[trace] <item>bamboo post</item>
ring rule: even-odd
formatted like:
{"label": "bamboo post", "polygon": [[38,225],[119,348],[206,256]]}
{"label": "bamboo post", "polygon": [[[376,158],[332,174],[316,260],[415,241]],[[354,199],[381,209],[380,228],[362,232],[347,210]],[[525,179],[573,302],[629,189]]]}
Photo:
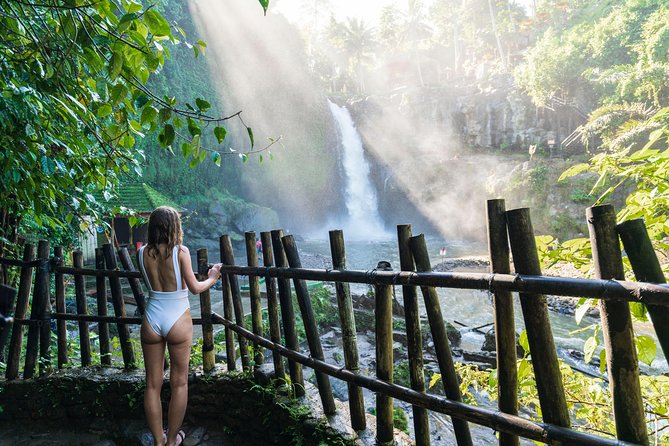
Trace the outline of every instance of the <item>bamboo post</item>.
{"label": "bamboo post", "polygon": [[[57,322],[57,335],[58,357],[58,369],[62,368],[69,362],[67,344],[67,324],[65,320],[59,319]],[[56,313],[66,313],[65,291],[64,274],[56,272],[55,275]],[[58,266],[62,266],[64,262],[64,253],[62,245],[54,248],[54,255]]]}
{"label": "bamboo post", "polygon": [[[316,322],[311,304],[307,286],[305,280],[294,279],[293,282],[297,298],[305,329],[307,340],[312,358],[323,360],[324,356]],[[315,374],[324,412],[327,416],[336,413],[336,408],[328,375],[317,371]],[[286,257],[291,268],[301,268],[301,262],[295,241],[292,235],[287,235],[282,238],[283,245],[286,255]]]}
{"label": "bamboo post", "polygon": [[[259,278],[255,275],[249,275],[249,291],[251,307],[251,312],[252,330],[255,335],[263,336],[262,317],[262,309],[260,295]],[[245,234],[245,244],[247,260],[247,265],[251,267],[258,267],[258,258],[256,248],[256,233],[248,230]],[[256,343],[253,344],[254,360],[254,370],[257,370],[264,362],[264,357],[262,347]]]}
{"label": "bamboo post", "polygon": [[[139,278],[128,278],[128,282],[130,286],[138,308],[140,315],[144,315],[146,306],[146,298],[142,290]],[[134,266],[127,248],[128,247],[124,246],[117,250],[118,256],[125,271],[135,272]]]}
{"label": "bamboo post", "polygon": [[[210,291],[208,289],[199,294],[202,323],[202,332],[203,342],[202,346],[203,364],[203,368],[204,372],[208,372],[214,369],[215,363],[215,355],[213,337],[213,327],[211,317],[212,312],[211,305]],[[203,280],[207,278],[208,268],[208,252],[206,248],[201,248],[197,250],[197,259],[199,280]]]}
{"label": "bamboo post", "polygon": [[[124,368],[136,368],[134,353],[130,339],[129,330],[127,324],[117,322],[117,326],[124,364]],[[109,276],[109,284],[111,292],[115,316],[125,318],[126,314],[121,285],[120,278]],[[107,270],[117,270],[117,261],[111,244],[108,243],[103,245],[103,252],[105,260],[105,265]]]}
{"label": "bamboo post", "polygon": [[[38,344],[41,339],[42,327],[45,323],[44,316],[49,298],[49,242],[45,240],[40,240],[38,246],[37,257],[39,261],[39,265],[36,270],[33,296],[31,312],[31,323],[29,327],[24,368],[24,378],[32,378],[35,372],[35,368],[37,364]],[[40,373],[44,370],[45,365],[51,361],[49,357],[42,356],[46,363],[40,363]],[[47,353],[50,345],[50,338],[49,338],[46,352],[40,348],[40,355]]]}
{"label": "bamboo post", "polygon": [[[229,321],[233,321],[233,305],[232,292],[228,274],[222,274],[222,293],[224,317]],[[234,332],[227,326],[225,326],[226,359],[227,368],[230,372],[236,370],[236,358],[234,340]],[[223,264],[224,262],[223,250],[224,242],[224,236],[219,237],[220,259]]]}
{"label": "bamboo post", "polygon": [[[12,380],[18,378],[21,350],[23,339],[23,325],[19,323],[15,323],[12,327],[12,333],[10,341],[8,356],[7,367],[5,375],[7,380]],[[18,321],[26,318],[32,281],[32,276],[33,266],[25,266],[21,268],[19,283],[17,302],[15,308],[14,319]],[[25,244],[22,260],[25,262],[32,262],[34,258],[35,252],[34,246],[30,244]]]}
{"label": "bamboo post", "polygon": [[[510,291],[499,290],[494,292],[493,301],[497,364],[497,386],[499,398],[498,407],[502,412],[514,415],[518,415],[517,391],[518,387],[517,372],[516,340],[513,297]],[[505,213],[505,201],[501,199],[487,200],[487,228],[488,244],[491,268],[491,273],[510,274],[509,249]],[[516,446],[520,443],[518,437],[505,433],[499,433],[499,446]]]}
{"label": "bamboo post", "polygon": [[51,350],[51,319],[52,307],[50,293],[50,282],[51,266],[49,245],[47,241],[45,252],[46,256],[45,261],[41,263],[40,268],[44,269],[42,276],[42,299],[40,311],[41,318],[40,335],[40,348],[39,371],[39,375],[42,376],[52,371]]}
{"label": "bamboo post", "polygon": [[5,348],[13,322],[6,323],[5,317],[10,317],[14,312],[14,302],[16,297],[17,291],[16,289],[3,283],[0,287],[0,316],[0,341],[0,362],[6,362],[5,353]]}
{"label": "bamboo post", "polygon": [[[282,321],[286,346],[291,350],[298,352],[300,351],[295,322],[295,316],[290,283],[290,279],[279,278],[277,281]],[[282,242],[283,234],[283,230],[271,230],[272,245],[276,264],[277,267],[284,268],[288,267],[288,263]],[[305,392],[303,373],[301,364],[290,359],[288,361],[290,377],[294,392],[296,396],[303,396]]]}
{"label": "bamboo post", "polygon": [[[276,279],[266,275],[265,280],[270,336],[273,343],[281,344],[281,336],[278,309],[278,305],[276,287]],[[271,241],[271,236],[270,232],[260,232],[261,237],[263,260],[264,267],[270,267],[274,265],[273,253]],[[285,370],[283,360],[280,354],[276,351],[272,351],[273,363],[276,377],[281,380],[285,380]]]}
{"label": "bamboo post", "polygon": [[[238,279],[235,274],[229,274],[228,279],[231,291],[236,324],[244,329],[244,313]],[[224,264],[231,265],[235,265],[234,255],[231,240],[228,235],[223,235],[220,240],[221,257]],[[242,365],[243,370],[247,370],[250,366],[250,362],[247,339],[238,334],[238,340]]]}
{"label": "bamboo post", "polygon": [[[347,369],[354,373],[359,373],[359,356],[357,342],[357,333],[349,284],[345,282],[335,282],[338,308],[341,323],[345,365]],[[364,400],[361,388],[352,383],[347,383],[352,428],[357,431],[366,429],[366,418],[364,406]],[[329,237],[333,268],[339,270],[346,270],[346,260],[343,230],[334,230],[329,232]]]}
{"label": "bamboo post", "polygon": [[[600,300],[600,314],[604,337],[609,386],[613,401],[614,417],[618,439],[639,444],[648,444],[648,437],[639,381],[639,369],[635,345],[631,316],[628,303]],[[616,217],[614,208],[610,205],[588,207],[586,211],[596,278],[624,280],[624,270],[616,226]]]}
{"label": "bamboo post", "polygon": [[[102,365],[111,366],[111,356],[109,340],[109,327],[107,322],[99,321],[98,324],[100,351],[100,360]],[[107,290],[104,276],[96,276],[96,290],[97,312],[98,316],[106,317],[108,313],[107,308]],[[105,270],[105,262],[103,248],[95,248],[95,266],[97,270]]]}
{"label": "bamboo post", "polygon": [[[79,337],[81,361],[81,366],[85,367],[91,365],[91,357],[90,336],[88,322],[81,320],[78,322],[79,332]],[[75,285],[75,289],[77,314],[82,315],[89,315],[85,287],[84,276],[78,275],[74,275]],[[72,253],[73,259],[73,266],[76,268],[83,268],[83,255],[81,251],[75,251]]]}
{"label": "bamboo post", "polygon": [[[568,410],[555,346],[551,328],[545,296],[541,294],[520,293],[521,308],[523,313],[537,386],[542,415],[545,422],[560,426],[569,427],[570,423]],[[516,273],[540,276],[541,270],[530,215],[528,208],[506,211],[508,234]]]}
{"label": "bamboo post", "polygon": [[[392,323],[392,285],[375,285],[375,326],[376,348],[376,375],[379,380],[393,384],[393,346]],[[393,421],[393,398],[383,393],[378,393],[376,397],[377,441],[377,446],[385,445],[392,446],[394,442]]]}
{"label": "bamboo post", "polygon": [[[426,390],[424,371],[423,350],[421,329],[416,286],[403,286],[402,290],[407,334],[407,350],[409,361],[409,367],[411,388],[423,394]],[[401,271],[415,271],[415,266],[409,242],[412,235],[411,225],[397,225],[400,265]],[[417,446],[430,446],[430,435],[428,413],[425,408],[413,405],[412,408],[414,419],[415,440]]]}
{"label": "bamboo post", "polygon": [[[424,298],[425,306],[438,360],[439,367],[446,396],[451,400],[462,401],[459,385],[459,380],[455,369],[450,346],[437,292],[434,287],[420,286]],[[426,244],[423,234],[409,238],[410,247],[415,263],[418,272],[428,272],[432,270]],[[469,427],[466,421],[452,417],[452,422],[458,446],[472,446],[472,441]]]}
{"label": "bamboo post", "polygon": [[[618,232],[622,241],[624,248],[633,270],[637,281],[642,282],[667,283],[642,219],[635,219],[626,221],[617,225]],[[669,312],[666,307],[658,305],[647,305],[648,312],[656,332],[657,337],[666,358],[669,358]]]}

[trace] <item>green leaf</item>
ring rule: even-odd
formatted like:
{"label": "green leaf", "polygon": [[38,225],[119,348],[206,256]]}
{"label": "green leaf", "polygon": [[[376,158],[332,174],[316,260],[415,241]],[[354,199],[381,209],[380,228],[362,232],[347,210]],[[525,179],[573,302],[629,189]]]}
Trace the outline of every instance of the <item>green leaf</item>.
{"label": "green leaf", "polygon": [[148,10],[144,15],[144,21],[147,26],[153,35],[158,36],[167,36],[171,35],[170,25],[164,17],[154,10]]}
{"label": "green leaf", "polygon": [[657,351],[657,347],[653,339],[648,336],[643,335],[635,337],[635,344],[637,348],[637,352],[639,360],[644,363],[650,366],[656,357]]}
{"label": "green leaf", "polygon": [[172,114],[172,110],[168,108],[164,107],[160,109],[159,115],[159,119],[161,123],[163,123],[170,119],[170,118]]}
{"label": "green leaf", "polygon": [[227,132],[227,130],[223,127],[219,126],[214,128],[214,134],[217,139],[218,143],[221,144],[224,140],[226,136]]}
{"label": "green leaf", "polygon": [[123,56],[119,51],[115,51],[112,56],[109,66],[109,74],[111,79],[114,80],[118,77],[123,67]]}
{"label": "green leaf", "polygon": [[519,338],[519,343],[521,347],[522,347],[524,351],[526,356],[530,353],[530,350],[527,332],[526,329],[525,331],[524,329]]}
{"label": "green leaf", "polygon": [[265,16],[269,5],[269,0],[259,0],[259,2],[263,9],[264,14]]}
{"label": "green leaf", "polygon": [[187,120],[189,133],[194,137],[198,135],[201,135],[201,129],[199,123],[192,119],[193,118],[188,118]]}
{"label": "green leaf", "polygon": [[592,336],[587,339],[583,347],[584,351],[584,361],[589,364],[599,344],[599,340],[597,336]]}
{"label": "green leaf", "polygon": [[221,166],[221,154],[218,152],[213,152],[211,158],[212,156],[212,160],[216,166]]}
{"label": "green leaf", "polygon": [[632,315],[636,320],[644,322],[648,320],[647,315],[647,309],[645,305],[639,302],[630,302],[630,311]]}
{"label": "green leaf", "polygon": [[44,174],[48,175],[52,175],[55,171],[55,166],[51,158],[46,155],[42,157],[41,162],[42,170]]}
{"label": "green leaf", "polygon": [[154,122],[158,114],[158,110],[150,105],[146,105],[143,109],[141,114],[140,123],[144,126],[149,125]]}
{"label": "green leaf", "polygon": [[211,107],[210,103],[202,99],[198,98],[195,99],[195,100],[197,108],[201,111],[206,111]]}
{"label": "green leaf", "polygon": [[251,146],[252,149],[254,146],[254,137],[253,132],[251,127],[247,127],[247,130]]}
{"label": "green leaf", "polygon": [[170,146],[173,142],[175,137],[175,133],[174,128],[171,124],[166,124],[161,132],[158,137],[160,142],[161,146],[165,147]]}
{"label": "green leaf", "polygon": [[99,118],[103,118],[111,114],[112,112],[112,106],[108,104],[103,104],[103,105],[99,107],[97,111],[97,115]]}
{"label": "green leaf", "polygon": [[429,388],[431,388],[435,386],[441,379],[441,374],[439,373],[435,373],[430,377]]}
{"label": "green leaf", "polygon": [[577,306],[575,313],[575,317],[576,323],[580,325],[582,318],[587,314],[590,309],[592,305],[593,301],[592,299],[586,299],[585,302]]}
{"label": "green leaf", "polygon": [[558,179],[558,182],[560,182],[567,178],[572,177],[590,169],[590,165],[586,163],[580,163],[572,166],[562,173]]}

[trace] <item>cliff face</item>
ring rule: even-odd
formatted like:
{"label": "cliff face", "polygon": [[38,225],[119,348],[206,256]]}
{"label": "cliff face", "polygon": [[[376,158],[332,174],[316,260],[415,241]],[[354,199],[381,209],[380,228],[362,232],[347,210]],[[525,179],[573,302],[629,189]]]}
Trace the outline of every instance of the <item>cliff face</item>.
{"label": "cliff face", "polygon": [[[537,167],[538,158],[549,165],[557,164],[564,165],[562,158],[581,150],[575,146],[566,151],[558,144],[580,123],[579,112],[565,105],[554,110],[534,106],[529,98],[516,90],[508,79],[497,78],[486,84],[455,85],[445,88],[402,89],[385,96],[371,96],[350,105],[369,156],[372,160],[374,181],[377,187],[382,216],[389,226],[399,223],[416,222],[450,237],[483,238],[485,233],[485,200],[511,192],[515,197],[508,200],[518,205],[534,203],[550,207],[548,202],[534,199],[541,194],[547,194],[548,189],[522,190],[523,175]],[[535,145],[534,164],[520,169],[515,177],[509,175],[517,166],[530,159],[528,148]],[[546,180],[555,181],[564,168],[546,167],[550,172]],[[557,212],[564,194],[556,194],[555,209],[540,212],[547,215]],[[547,232],[551,229],[545,217],[539,227]],[[550,189],[551,181],[541,185]]]}

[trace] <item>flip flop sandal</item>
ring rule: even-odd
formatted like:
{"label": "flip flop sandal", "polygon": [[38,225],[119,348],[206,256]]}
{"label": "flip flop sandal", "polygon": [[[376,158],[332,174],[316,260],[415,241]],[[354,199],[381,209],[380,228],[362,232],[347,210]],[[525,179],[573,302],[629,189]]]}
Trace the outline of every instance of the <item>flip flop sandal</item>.
{"label": "flip flop sandal", "polygon": [[185,439],[186,435],[184,431],[183,430],[179,430],[179,431],[177,434],[177,441],[176,439],[175,445],[178,446],[182,444]]}

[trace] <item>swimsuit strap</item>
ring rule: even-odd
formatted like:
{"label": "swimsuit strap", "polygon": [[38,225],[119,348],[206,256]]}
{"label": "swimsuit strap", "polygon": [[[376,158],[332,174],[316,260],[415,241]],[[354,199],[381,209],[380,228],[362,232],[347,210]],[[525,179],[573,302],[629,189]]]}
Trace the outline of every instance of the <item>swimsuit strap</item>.
{"label": "swimsuit strap", "polygon": [[174,271],[176,283],[176,290],[178,291],[182,290],[182,280],[181,273],[179,265],[178,254],[180,250],[180,245],[176,245],[173,249],[173,255],[172,255]]}
{"label": "swimsuit strap", "polygon": [[146,284],[150,291],[153,291],[147,275],[146,272],[144,262],[144,258],[143,256],[144,250],[147,245],[145,245],[140,248],[139,253],[139,261],[138,263]]}

